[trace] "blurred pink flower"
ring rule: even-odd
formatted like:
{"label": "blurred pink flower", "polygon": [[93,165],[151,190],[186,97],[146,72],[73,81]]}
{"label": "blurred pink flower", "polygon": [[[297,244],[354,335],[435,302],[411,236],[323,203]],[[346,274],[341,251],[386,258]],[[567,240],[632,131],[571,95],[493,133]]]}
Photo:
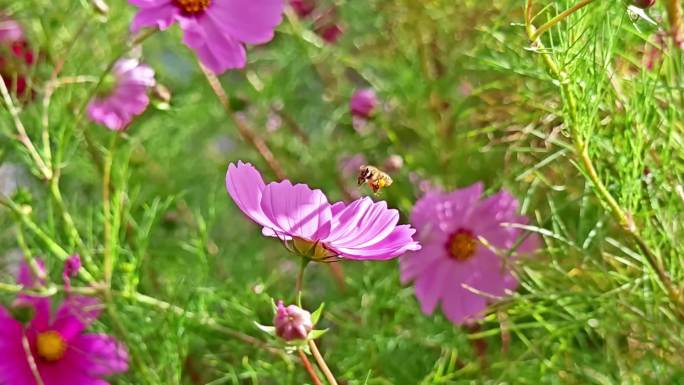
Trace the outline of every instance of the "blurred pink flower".
{"label": "blurred pink flower", "polygon": [[131,31],[136,32],[145,27],[157,27],[163,31],[176,21],[183,31],[183,42],[197,54],[201,62],[214,73],[219,74],[229,69],[242,68],[246,63],[246,56],[244,44],[262,44],[272,40],[276,26],[281,22],[284,5],[284,0],[128,0],[140,9],[131,24]]}
{"label": "blurred pink flower", "polygon": [[276,312],[273,322],[275,327],[276,335],[286,341],[301,340],[306,339],[313,328],[313,324],[310,312],[307,311],[295,305],[290,305],[285,307],[282,300],[278,300]]}
{"label": "blurred pink flower", "polygon": [[644,47],[643,58],[643,64],[647,71],[653,71],[656,67],[662,64],[663,57],[663,53],[667,50],[667,45],[665,41],[667,35],[664,31],[660,31],[655,33],[650,41],[646,43]]}
{"label": "blurred pink flower", "polygon": [[29,72],[28,67],[35,63],[35,57],[33,51],[31,50],[22,28],[18,22],[8,17],[0,16],[0,73],[6,86],[10,92],[14,92],[17,96],[22,97],[33,94],[28,89],[27,75]]}
{"label": "blurred pink flower", "polygon": [[[13,318],[10,311],[0,305],[0,383],[10,385],[21,384],[30,385],[39,383],[36,378],[38,374],[43,385],[83,385],[106,384],[101,377],[123,372],[128,369],[128,355],[126,349],[113,337],[103,334],[84,334],[83,331],[99,317],[100,305],[96,298],[77,296],[69,296],[58,308],[54,314],[50,311],[50,299],[46,297],[34,297],[23,294],[22,306],[31,306],[34,311],[32,319],[25,324]],[[40,283],[41,279],[35,277],[27,265],[23,264],[18,275],[18,283],[30,288]],[[25,340],[29,344],[29,355],[23,344]],[[31,362],[35,364],[36,372],[31,367]],[[38,264],[43,267],[42,261]]]}
{"label": "blurred pink flower", "polygon": [[353,155],[347,155],[340,158],[338,162],[338,167],[343,177],[347,179],[358,176],[359,170],[361,166],[368,163],[366,157],[362,154],[355,154]]}
{"label": "blurred pink flower", "polygon": [[378,99],[374,90],[369,88],[364,89],[360,89],[355,91],[352,96],[350,100],[350,108],[352,115],[367,119],[371,117],[378,103]]}
{"label": "blurred pink flower", "polygon": [[125,130],[132,121],[134,117],[143,113],[149,104],[148,90],[155,85],[154,72],[151,68],[140,63],[135,59],[120,59],[115,64],[112,71],[113,85],[102,94],[95,97],[91,100],[87,108],[88,116],[91,121],[105,126],[112,130],[119,131]]}
{"label": "blurred pink flower", "polygon": [[303,256],[318,260],[323,260],[337,257],[360,260],[384,260],[394,258],[410,250],[420,250],[420,245],[411,238],[416,231],[407,225],[397,225],[400,216],[397,210],[389,209],[384,201],[374,202],[368,197],[357,200],[347,205],[341,201],[331,205],[325,195],[319,190],[314,190],[303,184],[292,185],[289,180],[265,184],[260,174],[251,164],[239,161],[237,165],[230,163],[226,177],[227,191],[239,208],[251,219],[263,227],[262,233],[292,243],[294,251]]}
{"label": "blurred pink flower", "polygon": [[77,254],[67,258],[64,265],[64,269],[62,275],[63,280],[65,288],[67,292],[71,289],[71,278],[76,277],[78,274],[81,267],[81,263],[80,256]]}
{"label": "blurred pink flower", "polygon": [[316,28],[316,31],[321,38],[326,42],[330,44],[336,43],[344,32],[342,28],[339,24],[335,23],[329,23],[331,24],[326,24]]}
{"label": "blurred pink flower", "polygon": [[315,0],[290,0],[290,5],[298,16],[301,18],[304,18],[310,15],[314,10],[316,6]]}
{"label": "blurred pink flower", "polygon": [[[484,188],[480,182],[471,186],[448,193],[436,191],[428,192],[416,203],[411,215],[411,222],[418,230],[423,249],[400,258],[401,279],[404,284],[415,280],[415,291],[424,313],[431,314],[439,302],[447,318],[457,324],[480,318],[487,305],[487,295],[500,297],[517,287],[517,281],[505,264],[501,257],[480,242],[482,237],[489,245],[501,250],[510,250],[522,236],[522,230],[503,225],[507,223],[527,224],[527,217],[517,215],[518,201],[505,190],[484,199],[480,198]],[[521,253],[533,252],[538,246],[537,238],[529,235],[516,250]],[[485,295],[475,294],[469,288],[475,289]]]}

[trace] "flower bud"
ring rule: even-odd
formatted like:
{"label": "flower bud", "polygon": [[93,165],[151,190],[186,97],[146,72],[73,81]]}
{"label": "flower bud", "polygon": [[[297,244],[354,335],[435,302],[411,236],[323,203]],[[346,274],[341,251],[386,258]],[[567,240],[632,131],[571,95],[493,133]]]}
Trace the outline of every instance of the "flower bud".
{"label": "flower bud", "polygon": [[637,7],[644,9],[648,8],[654,5],[656,1],[657,0],[634,0],[633,4]]}
{"label": "flower bud", "polygon": [[313,323],[311,317],[311,313],[295,305],[290,305],[285,307],[282,301],[278,301],[277,305],[276,314],[273,321],[276,331],[276,335],[286,341],[301,340],[306,339],[313,328]]}
{"label": "flower bud", "polygon": [[378,103],[377,97],[374,90],[369,88],[368,88],[355,91],[351,98],[350,103],[350,109],[353,115],[367,119],[371,117]]}
{"label": "flower bud", "polygon": [[300,18],[304,18],[310,15],[314,10],[316,5],[314,0],[290,0],[290,5],[298,16]]}
{"label": "flower bud", "polygon": [[387,157],[383,163],[383,169],[387,172],[395,172],[399,170],[403,167],[404,161],[403,163],[403,159],[400,155],[394,154]]}

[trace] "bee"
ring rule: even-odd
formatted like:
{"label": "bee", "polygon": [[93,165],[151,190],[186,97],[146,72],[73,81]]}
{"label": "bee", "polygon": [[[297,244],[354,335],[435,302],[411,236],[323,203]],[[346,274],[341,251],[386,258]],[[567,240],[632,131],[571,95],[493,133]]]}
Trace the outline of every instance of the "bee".
{"label": "bee", "polygon": [[373,166],[367,165],[362,165],[359,169],[359,174],[357,178],[357,182],[359,186],[366,182],[371,189],[376,195],[384,187],[388,187],[392,185],[393,181],[391,177],[386,173],[379,169]]}

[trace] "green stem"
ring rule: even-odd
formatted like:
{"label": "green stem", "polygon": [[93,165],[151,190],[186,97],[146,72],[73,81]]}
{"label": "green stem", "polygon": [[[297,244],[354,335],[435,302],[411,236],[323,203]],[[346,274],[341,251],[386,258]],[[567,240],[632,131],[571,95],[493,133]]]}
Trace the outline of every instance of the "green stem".
{"label": "green stem", "polygon": [[43,179],[50,180],[53,175],[51,168],[47,165],[42,157],[39,153],[28,135],[24,126],[19,116],[19,113],[13,102],[10,94],[5,84],[3,77],[0,74],[0,94],[1,92],[5,104],[13,120],[17,133],[17,140],[24,146],[35,163]]}
{"label": "green stem", "polygon": [[230,102],[220,82],[214,73],[199,62],[200,68],[205,76],[209,85],[227,114],[235,124],[239,132],[240,136],[254,148],[264,160],[277,178],[281,180],[287,179],[282,167],[262,137],[260,136],[245,123],[236,116],[230,105]]}
{"label": "green stem", "polygon": [[596,0],[582,0],[571,7],[562,12],[541,26],[529,37],[531,41],[536,41],[541,35],[572,14],[587,5],[595,1]]}
{"label": "green stem", "polygon": [[[579,128],[576,99],[570,88],[571,83],[566,73],[561,70],[550,54],[545,52],[544,45],[539,39],[540,33],[536,31],[532,21],[532,0],[527,0],[526,5],[525,18],[527,34],[532,44],[538,51],[554,76],[558,80],[569,109],[570,117],[569,125],[576,154],[592,184],[600,201],[608,207],[613,217],[621,227],[636,244],[657,276],[669,296],[670,300],[680,308],[679,318],[684,318],[684,300],[679,292],[674,286],[660,259],[651,249],[642,237],[638,228],[632,219],[612,195],[602,181],[595,168],[589,154],[588,147]],[[569,9],[575,11],[592,2],[584,0]],[[565,11],[562,15],[568,16],[571,12]]]}
{"label": "green stem", "polygon": [[104,217],[104,278],[106,286],[111,289],[111,283],[115,261],[114,240],[117,234],[113,234],[111,199],[111,172],[113,161],[115,148],[118,134],[114,134],[111,139],[109,149],[107,153],[104,165],[102,183],[103,213]]}

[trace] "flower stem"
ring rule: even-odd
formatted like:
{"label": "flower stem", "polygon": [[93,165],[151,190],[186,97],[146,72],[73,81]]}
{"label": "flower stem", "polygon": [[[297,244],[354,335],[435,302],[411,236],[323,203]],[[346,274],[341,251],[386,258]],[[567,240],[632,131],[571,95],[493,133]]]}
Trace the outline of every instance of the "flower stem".
{"label": "flower stem", "polygon": [[300,349],[298,353],[303,365],[311,378],[314,384],[315,385],[322,385],[322,384],[315,371],[315,370],[306,356],[306,354]]}
{"label": "flower stem", "polygon": [[562,12],[547,22],[542,25],[531,34],[530,39],[531,41],[535,41],[544,33],[563,20],[575,12],[587,5],[595,1],[596,0],[582,0],[571,7]]}
{"label": "flower stem", "polygon": [[[543,43],[539,39],[539,34],[532,22],[532,0],[526,0],[525,21],[527,34],[532,44],[538,51],[552,74],[557,78],[568,106],[570,117],[568,124],[575,149],[576,154],[594,188],[595,193],[601,202],[608,207],[613,217],[638,247],[653,270],[672,303],[679,307],[678,317],[684,320],[684,299],[673,283],[660,259],[642,237],[638,228],[632,218],[620,205],[601,180],[589,154],[589,148],[579,128],[577,110],[577,103],[570,87],[571,81],[567,78],[568,74],[562,71],[551,55],[545,51]],[[590,3],[590,1],[584,0],[570,8],[573,12]],[[570,14],[565,11],[565,17]]]}
{"label": "flower stem", "polygon": [[667,3],[668,18],[670,25],[672,37],[676,46],[680,46],[684,41],[684,36],[682,36],[682,17],[683,17],[681,4],[681,0],[668,0]]}
{"label": "flower stem", "polygon": [[112,136],[109,150],[107,153],[104,165],[102,183],[102,195],[103,203],[104,225],[104,277],[106,286],[111,288],[111,283],[114,265],[115,253],[113,244],[115,235],[112,231],[112,224],[113,218],[111,206],[111,170],[113,162],[113,154],[116,144],[118,133]]}
{"label": "flower stem", "polygon": [[316,361],[319,368],[323,373],[330,385],[338,385],[336,380],[320,352],[314,340],[309,340],[308,345]]}
{"label": "flower stem", "polygon": [[236,126],[241,137],[256,149],[259,154],[264,160],[278,179],[285,179],[286,176],[281,166],[269,148],[264,140],[243,121],[236,116],[230,105],[229,99],[221,85],[219,80],[213,72],[200,63],[199,64],[200,68],[204,74],[207,80],[209,85],[226,112]]}
{"label": "flower stem", "polygon": [[47,165],[42,157],[39,153],[28,135],[24,126],[19,116],[19,112],[13,102],[10,94],[1,75],[0,76],[0,92],[2,95],[3,100],[14,122],[15,127],[17,131],[17,140],[25,147],[35,164],[44,180],[50,180],[53,176],[51,168]]}

